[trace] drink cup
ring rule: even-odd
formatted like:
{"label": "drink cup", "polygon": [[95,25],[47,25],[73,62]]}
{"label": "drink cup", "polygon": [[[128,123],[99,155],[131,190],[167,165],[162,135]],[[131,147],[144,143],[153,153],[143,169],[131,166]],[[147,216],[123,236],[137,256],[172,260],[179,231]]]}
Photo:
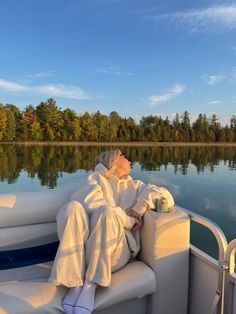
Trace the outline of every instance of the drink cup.
{"label": "drink cup", "polygon": [[161,199],[156,199],[155,206],[155,210],[158,212],[163,213],[167,213],[169,211],[168,208],[168,202],[166,198],[164,197],[159,198]]}

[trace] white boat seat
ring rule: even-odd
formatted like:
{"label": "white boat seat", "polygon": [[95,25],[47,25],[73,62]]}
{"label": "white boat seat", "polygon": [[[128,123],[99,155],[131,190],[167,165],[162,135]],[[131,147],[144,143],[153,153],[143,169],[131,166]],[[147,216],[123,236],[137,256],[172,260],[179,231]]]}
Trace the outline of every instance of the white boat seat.
{"label": "white boat seat", "polygon": [[[8,313],[13,314],[17,314],[21,313],[28,314],[43,314],[47,313],[54,314],[64,313],[61,304],[63,298],[67,291],[67,287],[61,286],[57,287],[47,282],[47,278],[39,278],[39,280],[34,279],[34,281],[16,281],[0,284],[0,314],[4,314]],[[95,309],[100,310],[121,302],[137,298],[154,293],[156,289],[156,280],[154,272],[144,263],[140,261],[133,261],[120,270],[112,274],[111,286],[107,288],[98,287],[95,300]]]}

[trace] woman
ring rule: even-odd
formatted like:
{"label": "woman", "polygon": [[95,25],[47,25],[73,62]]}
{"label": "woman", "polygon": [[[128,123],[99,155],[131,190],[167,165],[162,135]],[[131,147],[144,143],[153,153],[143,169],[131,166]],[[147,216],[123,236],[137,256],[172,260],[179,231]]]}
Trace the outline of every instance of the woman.
{"label": "woman", "polygon": [[58,235],[60,242],[49,281],[56,285],[64,285],[71,288],[63,301],[63,308],[67,314],[88,314],[93,312],[95,292],[97,285],[106,287],[110,285],[111,279],[111,273],[123,267],[131,258],[136,256],[140,247],[138,230],[142,227],[142,216],[148,208],[154,208],[154,201],[163,196],[167,198],[169,208],[174,205],[173,196],[165,189],[151,184],[146,185],[141,181],[132,179],[129,175],[131,169],[130,162],[119,150],[115,149],[101,154],[97,157],[95,171],[89,175],[87,181],[78,191],[74,192],[69,203],[60,209],[57,216]]}

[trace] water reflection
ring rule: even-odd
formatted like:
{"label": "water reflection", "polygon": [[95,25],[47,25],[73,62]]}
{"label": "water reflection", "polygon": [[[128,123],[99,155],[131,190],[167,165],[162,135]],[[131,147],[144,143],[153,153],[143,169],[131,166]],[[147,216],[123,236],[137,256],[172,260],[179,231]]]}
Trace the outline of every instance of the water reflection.
{"label": "water reflection", "polygon": [[[29,178],[38,178],[42,186],[46,186],[50,188],[55,188],[60,177],[65,173],[73,173],[80,169],[87,171],[94,168],[94,158],[103,151],[112,147],[70,146],[46,146],[4,145],[0,145],[0,178],[1,182],[15,183],[20,176],[22,170],[26,171]],[[223,147],[121,147],[121,150],[128,156],[132,163],[139,162],[142,171],[159,171],[162,166],[167,170],[169,166],[173,167],[174,174],[179,173],[183,175],[187,175],[190,164],[196,168],[197,173],[202,173],[206,168],[213,172],[216,166],[222,161],[230,170],[236,170],[236,147]]]}
{"label": "water reflection", "polygon": [[[231,170],[236,170],[236,147],[121,147],[122,151],[129,157],[133,164],[132,175],[133,179],[141,179],[146,183],[150,183],[166,187],[173,194],[176,204],[182,206],[209,218],[218,224],[222,229],[229,241],[236,238],[236,172]],[[11,193],[19,191],[37,191],[45,188],[68,187],[76,188],[79,181],[84,179],[88,171],[94,168],[94,160],[97,155],[112,147],[90,146],[46,146],[0,145],[0,193]],[[191,235],[192,243],[196,245],[213,256],[217,256],[217,248],[211,234],[202,228],[193,225]]]}

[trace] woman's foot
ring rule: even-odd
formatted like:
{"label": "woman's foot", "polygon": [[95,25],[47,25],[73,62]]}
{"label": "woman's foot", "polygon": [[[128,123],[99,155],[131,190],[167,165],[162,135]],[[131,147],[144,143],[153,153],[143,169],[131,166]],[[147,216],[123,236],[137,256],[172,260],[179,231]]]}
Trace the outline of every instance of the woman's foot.
{"label": "woman's foot", "polygon": [[94,307],[94,303],[96,287],[97,286],[94,282],[86,280],[77,300],[74,308],[74,314],[89,314],[93,311]]}
{"label": "woman's foot", "polygon": [[64,303],[63,302],[62,306],[66,314],[74,314],[74,307],[76,306],[68,304]]}
{"label": "woman's foot", "polygon": [[81,291],[82,287],[74,287],[76,288],[71,288],[65,297],[62,302],[63,309],[64,309],[66,314],[72,314],[74,313],[74,309],[76,302],[77,298],[78,298]]}

